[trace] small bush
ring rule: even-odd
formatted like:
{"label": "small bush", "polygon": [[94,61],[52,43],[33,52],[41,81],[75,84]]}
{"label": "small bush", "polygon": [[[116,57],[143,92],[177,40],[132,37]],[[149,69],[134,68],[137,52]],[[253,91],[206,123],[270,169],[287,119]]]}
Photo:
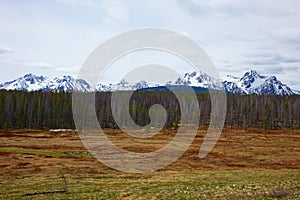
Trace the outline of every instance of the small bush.
{"label": "small bush", "polygon": [[270,197],[275,198],[282,198],[286,196],[287,196],[287,191],[282,188],[275,188],[277,189],[273,189],[270,193]]}

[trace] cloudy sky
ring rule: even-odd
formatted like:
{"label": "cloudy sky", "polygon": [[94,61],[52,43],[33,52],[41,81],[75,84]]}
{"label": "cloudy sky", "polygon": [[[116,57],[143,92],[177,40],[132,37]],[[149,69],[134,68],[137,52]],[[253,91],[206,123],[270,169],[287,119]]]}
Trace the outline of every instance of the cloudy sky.
{"label": "cloudy sky", "polygon": [[[119,33],[137,28],[150,27],[155,27],[171,29],[187,35],[204,48],[214,63],[222,76],[229,74],[240,76],[249,69],[254,69],[264,75],[274,75],[294,89],[300,90],[300,32],[300,1],[296,0],[225,0],[221,1],[215,0],[206,1],[202,0],[155,0],[151,1],[129,0],[42,0],[29,0],[25,1],[17,0],[0,0],[0,83],[22,76],[27,73],[32,73],[51,77],[65,75],[71,75],[76,76],[80,67],[91,52],[104,41]],[[175,66],[180,70],[186,70],[179,61]]]}

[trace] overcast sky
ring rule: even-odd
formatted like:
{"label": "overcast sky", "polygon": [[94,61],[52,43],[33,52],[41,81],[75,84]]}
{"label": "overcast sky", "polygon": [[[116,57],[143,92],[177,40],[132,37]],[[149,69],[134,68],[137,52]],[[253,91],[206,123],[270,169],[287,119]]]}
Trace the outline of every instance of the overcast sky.
{"label": "overcast sky", "polygon": [[[80,67],[91,52],[104,41],[119,33],[137,28],[150,27],[166,28],[183,33],[199,43],[206,51],[214,63],[222,76],[229,74],[240,76],[250,69],[254,69],[264,75],[274,75],[294,89],[300,90],[300,9],[300,1],[296,0],[225,0],[221,1],[217,0],[204,1],[200,0],[154,0],[150,1],[130,0],[89,0],[85,1],[75,0],[29,0],[25,1],[17,0],[0,0],[0,82],[11,80],[29,73],[51,77],[65,75],[71,75],[76,76]],[[175,66],[179,71],[185,69],[179,61]]]}

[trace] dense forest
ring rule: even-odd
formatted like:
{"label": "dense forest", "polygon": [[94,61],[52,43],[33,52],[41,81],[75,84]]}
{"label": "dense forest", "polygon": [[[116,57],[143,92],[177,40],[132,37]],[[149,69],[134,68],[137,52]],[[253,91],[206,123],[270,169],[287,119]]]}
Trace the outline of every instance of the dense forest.
{"label": "dense forest", "polygon": [[[0,129],[21,128],[49,129],[58,128],[75,128],[72,110],[72,93],[62,92],[44,92],[40,91],[36,92],[8,91],[2,90],[0,93]],[[231,95],[227,94],[227,110],[225,124],[226,127],[247,129],[247,128],[282,129],[300,129],[300,95],[285,96],[273,95]],[[150,122],[149,113],[149,108],[155,104],[160,104],[166,109],[167,115],[166,128],[171,128],[180,126],[181,112],[178,100],[174,94],[170,92],[158,92],[140,91],[135,93],[131,96],[129,109],[131,117],[134,122],[139,125],[144,126]],[[95,105],[97,117],[102,128],[118,128],[112,115],[111,104],[111,92],[98,92],[95,96]],[[200,114],[200,125],[207,125],[210,123],[211,105],[209,93],[199,93],[197,96],[199,104]],[[187,106],[184,111],[192,115],[197,114]],[[185,95],[184,92],[180,95]]]}

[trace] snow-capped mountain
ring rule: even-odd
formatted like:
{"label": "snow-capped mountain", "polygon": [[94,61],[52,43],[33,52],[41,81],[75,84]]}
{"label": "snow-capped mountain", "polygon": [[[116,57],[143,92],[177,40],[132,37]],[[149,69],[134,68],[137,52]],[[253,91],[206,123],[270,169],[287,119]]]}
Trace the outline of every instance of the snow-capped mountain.
{"label": "snow-capped mountain", "polygon": [[262,94],[276,94],[285,95],[289,95],[293,94],[293,92],[289,87],[278,80],[277,79],[275,76],[270,76],[268,79],[263,82],[260,86],[253,89],[253,93]]}
{"label": "snow-capped mountain", "polygon": [[152,88],[161,86],[191,86],[199,88],[219,89],[223,86],[226,92],[236,94],[236,93],[245,94],[276,94],[283,95],[300,94],[300,91],[293,90],[285,84],[280,81],[274,76],[265,76],[258,73],[254,70],[245,73],[241,78],[229,75],[222,81],[218,81],[203,72],[196,72],[186,73],[181,77],[179,77],[175,80],[167,81],[164,85],[160,85],[155,83],[149,83],[142,80],[136,83],[130,83],[125,80],[124,79],[117,83],[103,84],[99,84],[93,89],[85,80],[79,79],[75,79],[70,76],[64,76],[60,78],[49,79],[43,76],[38,76],[31,74],[27,74],[23,77],[7,82],[0,84],[0,89],[11,90],[34,91],[42,90],[43,91],[71,91],[75,88],[81,91],[87,92],[92,91],[106,91],[129,90],[135,90],[147,88]]}
{"label": "snow-capped mountain", "polygon": [[231,76],[227,76],[223,81],[223,85],[226,92],[235,93],[256,94],[273,94],[286,95],[290,95],[295,93],[288,86],[284,84],[280,81],[274,76],[270,76],[270,77],[262,75],[261,75],[254,70],[245,73],[243,77],[241,78]]}
{"label": "snow-capped mountain", "polygon": [[0,89],[11,90],[15,90],[32,91],[43,90],[41,89],[47,88],[49,80],[46,77],[42,76],[38,76],[31,74],[27,74],[23,77],[21,77],[12,81],[6,82],[2,84],[0,84]]}
{"label": "snow-capped mountain", "polygon": [[[245,73],[241,78],[229,75],[222,81],[223,86],[226,92],[230,93],[251,94],[273,94],[284,95],[299,94],[280,81],[274,76],[270,76],[270,77],[259,74],[256,70],[251,70]],[[186,73],[182,78],[179,77],[176,81],[172,82],[172,81],[167,82],[167,85],[179,85],[199,87],[211,89],[220,89],[221,87],[220,83],[213,78],[206,74],[202,72],[194,72],[190,73]]]}
{"label": "snow-capped mountain", "polygon": [[96,90],[99,91],[112,91],[129,90],[136,90],[145,88],[156,87],[161,86],[158,84],[149,83],[145,81],[140,81],[136,83],[130,83],[128,82],[124,79],[121,80],[121,81],[115,84],[109,84],[107,85],[103,84],[99,84],[96,86]]}
{"label": "snow-capped mountain", "polygon": [[297,94],[300,95],[300,90],[292,90],[293,94]]}
{"label": "snow-capped mountain", "polygon": [[91,91],[93,91],[92,87],[84,80],[80,79],[75,79],[71,76],[64,76],[61,78],[55,78],[49,82],[49,83],[48,87],[50,91],[72,91],[75,87],[76,84],[76,89],[86,92]]}
{"label": "snow-capped mountain", "polygon": [[221,88],[221,84],[218,84],[218,80],[217,82],[215,79],[208,75],[202,72],[194,72],[196,71],[189,73],[185,73],[183,77],[178,77],[174,82],[170,81],[165,84],[168,85],[177,85],[190,86],[206,88],[213,89],[219,89]]}
{"label": "snow-capped mountain", "polygon": [[0,89],[11,90],[32,91],[40,91],[38,90],[47,91],[71,91],[73,90],[76,83],[79,83],[79,89],[82,91],[92,91],[91,87],[86,81],[82,80],[77,80],[70,76],[64,76],[61,78],[55,78],[51,80],[46,77],[42,76],[38,76],[31,74],[27,74],[23,77],[21,77],[12,81],[6,82],[2,84],[0,84]]}

